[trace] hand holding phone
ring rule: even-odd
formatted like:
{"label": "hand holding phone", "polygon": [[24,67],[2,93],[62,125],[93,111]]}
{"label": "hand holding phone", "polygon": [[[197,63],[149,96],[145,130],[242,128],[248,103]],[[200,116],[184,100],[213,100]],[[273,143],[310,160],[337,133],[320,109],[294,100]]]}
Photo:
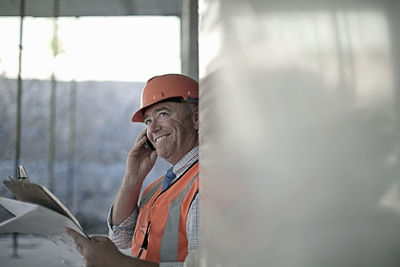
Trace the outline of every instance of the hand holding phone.
{"label": "hand holding phone", "polygon": [[153,145],[150,141],[148,137],[147,138],[147,134],[145,134],[145,135],[147,139],[145,144],[145,148],[149,150],[150,151],[154,151],[155,149]]}

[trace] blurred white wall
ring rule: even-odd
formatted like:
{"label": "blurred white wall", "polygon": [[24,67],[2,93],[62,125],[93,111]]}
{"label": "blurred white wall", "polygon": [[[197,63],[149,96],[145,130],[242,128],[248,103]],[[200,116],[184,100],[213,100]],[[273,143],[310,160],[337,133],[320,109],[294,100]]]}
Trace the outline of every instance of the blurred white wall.
{"label": "blurred white wall", "polygon": [[271,1],[201,0],[199,6],[200,16],[199,35],[200,76],[201,170],[201,266],[341,267],[370,266],[400,266],[400,115],[398,65],[400,61],[400,7],[397,1],[334,1]]}

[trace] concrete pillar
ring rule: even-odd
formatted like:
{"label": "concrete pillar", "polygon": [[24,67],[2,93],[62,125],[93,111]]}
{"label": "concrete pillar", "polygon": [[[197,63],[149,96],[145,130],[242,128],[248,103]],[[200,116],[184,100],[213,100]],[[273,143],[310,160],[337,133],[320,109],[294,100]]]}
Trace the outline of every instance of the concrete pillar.
{"label": "concrete pillar", "polygon": [[181,6],[182,10],[181,19],[181,55],[182,73],[188,75],[198,81],[198,0],[182,0]]}

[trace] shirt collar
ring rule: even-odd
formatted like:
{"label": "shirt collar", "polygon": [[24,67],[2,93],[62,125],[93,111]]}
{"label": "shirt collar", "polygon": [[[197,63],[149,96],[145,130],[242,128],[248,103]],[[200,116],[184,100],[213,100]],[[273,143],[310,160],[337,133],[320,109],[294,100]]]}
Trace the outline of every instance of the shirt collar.
{"label": "shirt collar", "polygon": [[184,174],[195,162],[199,160],[199,148],[200,147],[196,146],[181,158],[173,167],[173,171],[176,176],[175,180]]}

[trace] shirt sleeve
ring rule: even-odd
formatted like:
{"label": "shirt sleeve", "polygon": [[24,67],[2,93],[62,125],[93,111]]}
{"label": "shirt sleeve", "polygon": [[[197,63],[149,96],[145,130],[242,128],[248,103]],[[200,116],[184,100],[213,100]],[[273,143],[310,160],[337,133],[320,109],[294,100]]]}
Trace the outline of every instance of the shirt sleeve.
{"label": "shirt sleeve", "polygon": [[130,216],[125,219],[120,225],[113,225],[112,222],[112,209],[113,207],[111,205],[109,212],[107,220],[107,224],[109,229],[109,237],[119,249],[126,249],[131,247],[132,238],[138,214],[138,209],[135,209]]}
{"label": "shirt sleeve", "polygon": [[199,223],[199,205],[198,194],[197,194],[194,199],[190,207],[188,214],[186,227],[188,242],[188,253],[190,253],[199,248],[199,242],[200,244],[199,238],[200,234]]}

